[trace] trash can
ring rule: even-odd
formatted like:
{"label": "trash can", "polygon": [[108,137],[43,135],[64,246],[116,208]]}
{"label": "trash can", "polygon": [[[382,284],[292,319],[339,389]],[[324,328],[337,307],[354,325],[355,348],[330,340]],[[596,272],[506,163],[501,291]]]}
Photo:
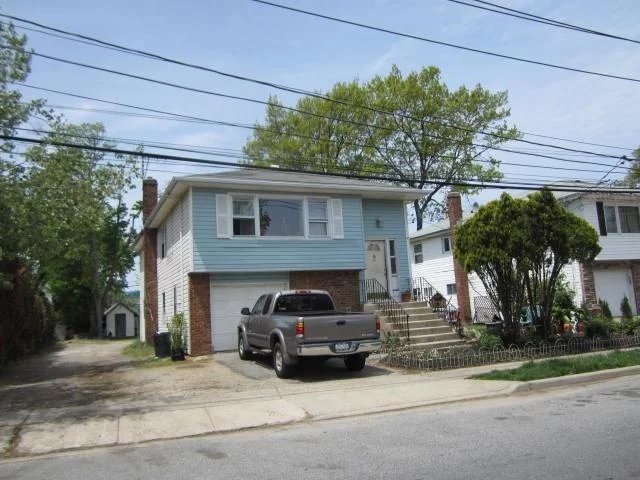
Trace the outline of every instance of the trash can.
{"label": "trash can", "polygon": [[171,351],[170,342],[170,334],[167,332],[163,332],[154,334],[155,357],[162,358],[170,356]]}

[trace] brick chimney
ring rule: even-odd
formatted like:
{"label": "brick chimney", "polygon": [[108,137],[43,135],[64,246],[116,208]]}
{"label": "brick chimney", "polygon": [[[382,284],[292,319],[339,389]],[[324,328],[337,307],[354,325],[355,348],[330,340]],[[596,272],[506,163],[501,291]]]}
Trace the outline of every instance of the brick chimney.
{"label": "brick chimney", "polygon": [[472,323],[471,313],[468,276],[462,265],[456,259],[454,246],[456,241],[455,236],[455,227],[462,219],[462,215],[461,194],[457,192],[450,192],[447,197],[448,211],[452,244],[453,257],[457,296],[458,309],[460,313],[460,317],[463,323]]}
{"label": "brick chimney", "polygon": [[[157,273],[157,229],[148,228],[145,224],[143,232],[144,276],[144,291],[145,305],[143,306],[146,343],[153,344],[154,335],[158,329],[158,296]],[[152,178],[148,178],[143,180],[143,226],[157,203],[158,199],[158,185],[156,180]]]}

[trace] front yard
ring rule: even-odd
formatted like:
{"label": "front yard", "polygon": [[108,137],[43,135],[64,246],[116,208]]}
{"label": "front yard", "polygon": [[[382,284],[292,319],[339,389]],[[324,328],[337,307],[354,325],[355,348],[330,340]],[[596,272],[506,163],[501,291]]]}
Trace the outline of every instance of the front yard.
{"label": "front yard", "polygon": [[515,369],[496,371],[472,376],[473,379],[519,381],[528,381],[605,370],[640,365],[640,351],[634,350],[632,351],[617,351],[606,354],[598,354],[573,358],[552,359],[534,362],[530,361]]}

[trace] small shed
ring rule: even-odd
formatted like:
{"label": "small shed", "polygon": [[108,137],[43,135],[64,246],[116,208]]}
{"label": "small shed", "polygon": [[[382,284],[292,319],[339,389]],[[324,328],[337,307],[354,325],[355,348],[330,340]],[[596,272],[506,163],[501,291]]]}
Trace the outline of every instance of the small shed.
{"label": "small shed", "polygon": [[104,312],[103,323],[103,335],[107,337],[123,338],[126,337],[135,337],[138,335],[139,317],[138,313],[130,307],[122,303],[116,302]]}

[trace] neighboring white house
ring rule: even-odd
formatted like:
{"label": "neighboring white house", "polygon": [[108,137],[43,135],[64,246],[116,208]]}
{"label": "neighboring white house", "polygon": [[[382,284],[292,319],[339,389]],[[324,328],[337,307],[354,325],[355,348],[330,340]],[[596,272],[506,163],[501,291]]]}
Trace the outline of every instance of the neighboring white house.
{"label": "neighboring white house", "polygon": [[119,302],[114,304],[104,312],[103,323],[103,335],[109,337],[121,338],[128,337],[134,337],[138,335],[138,325],[139,323],[138,312]]}
{"label": "neighboring white house", "polygon": [[[448,219],[434,224],[428,225],[423,229],[410,235],[410,259],[412,276],[414,287],[425,281],[446,298],[453,306],[458,307],[458,303],[456,281],[454,273],[453,246],[451,231]],[[469,276],[469,293],[471,300],[471,314],[475,315],[474,297],[486,297],[486,292],[480,280],[474,273]],[[465,213],[464,218],[469,218]]]}
{"label": "neighboring white house", "polygon": [[[564,268],[564,276],[576,294],[576,304],[594,305],[600,298],[607,301],[614,316],[621,316],[620,304],[624,296],[628,296],[634,315],[640,311],[640,193],[619,193],[615,189],[598,187],[597,191],[592,184],[581,182],[572,182],[553,185],[584,189],[584,192],[556,192],[556,197],[568,210],[588,221],[600,235],[599,240],[602,250],[591,265],[584,265],[574,262]],[[410,236],[411,271],[413,280],[423,278],[447,298],[452,295],[452,303],[458,306],[451,231],[448,220],[428,226]],[[477,298],[487,295],[478,277],[472,274],[469,277],[469,301],[473,316]],[[469,216],[464,215],[462,221]]]}

